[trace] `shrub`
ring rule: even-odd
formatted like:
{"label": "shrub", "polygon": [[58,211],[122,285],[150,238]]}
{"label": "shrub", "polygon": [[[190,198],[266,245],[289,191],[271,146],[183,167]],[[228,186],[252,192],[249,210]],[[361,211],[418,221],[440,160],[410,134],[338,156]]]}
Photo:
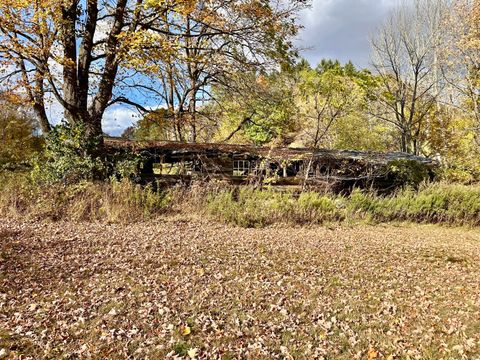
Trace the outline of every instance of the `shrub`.
{"label": "shrub", "polygon": [[86,136],[86,127],[82,124],[73,125],[65,124],[54,127],[46,137],[45,142],[45,151],[43,155],[36,158],[33,163],[34,167],[32,173],[32,177],[35,182],[42,184],[51,184],[56,183],[71,184],[86,180],[102,179],[106,177],[106,169],[102,160],[99,156],[93,155],[101,142],[101,138],[92,138]]}
{"label": "shrub", "polygon": [[430,180],[431,176],[429,169],[423,164],[417,161],[411,160],[399,159],[401,160],[393,160],[388,163],[388,168],[389,176],[393,178],[393,182],[396,187],[411,186],[415,187],[419,186],[423,182]]}
{"label": "shrub", "polygon": [[395,194],[386,197],[376,196],[359,192],[354,193],[350,198],[350,207],[364,214],[370,214],[375,219],[379,221],[408,221],[428,223],[444,223],[462,225],[480,225],[480,187],[455,184],[437,183],[420,186],[418,190],[407,188],[402,190]]}
{"label": "shrub", "polygon": [[259,227],[268,225],[277,222],[282,222],[285,214],[292,210],[292,204],[293,200],[291,194],[276,192],[272,190],[268,190],[261,191],[248,188],[234,189],[207,196],[207,212],[217,218],[244,227]]}
{"label": "shrub", "polygon": [[240,226],[247,227],[260,227],[276,223],[321,223],[325,221],[331,221],[340,220],[344,218],[343,210],[338,207],[338,199],[311,192],[302,193],[297,198],[292,192],[279,192],[271,189],[261,190],[257,190],[249,188],[240,188],[242,189],[231,190],[209,195],[207,201],[207,212],[220,220]]}
{"label": "shrub", "polygon": [[342,202],[343,198],[338,197],[337,199],[331,196],[330,197],[313,192],[305,192],[300,194],[296,206],[302,222],[316,222],[340,220],[344,218],[344,214],[339,206]]}
{"label": "shrub", "polygon": [[121,154],[113,157],[109,159],[109,165],[111,168],[110,173],[112,173],[113,177],[118,180],[124,179],[128,179],[134,182],[140,182],[140,168],[145,158],[140,154]]}

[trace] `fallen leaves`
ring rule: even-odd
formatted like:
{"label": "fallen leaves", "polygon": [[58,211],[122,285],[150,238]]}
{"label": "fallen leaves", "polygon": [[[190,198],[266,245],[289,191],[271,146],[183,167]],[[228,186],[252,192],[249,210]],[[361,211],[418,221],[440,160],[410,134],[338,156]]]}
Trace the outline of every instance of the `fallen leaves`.
{"label": "fallen leaves", "polygon": [[370,345],[368,349],[367,355],[367,359],[369,360],[373,360],[378,358],[379,354],[377,350],[371,345]]}
{"label": "fallen leaves", "polygon": [[[240,229],[211,223],[166,220],[162,223],[123,225],[25,222],[7,219],[0,224],[0,233],[9,235],[0,239],[0,344],[0,358],[72,358],[169,358],[173,359],[248,358],[318,358],[388,360],[403,358],[420,359],[435,353],[435,359],[449,359],[456,356],[471,358],[480,356],[480,245],[480,234],[477,230],[413,227],[295,228]],[[451,262],[447,256],[469,260]]]}
{"label": "fallen leaves", "polygon": [[183,326],[182,328],[182,332],[181,332],[183,336],[187,336],[191,334],[191,328],[188,326]]}
{"label": "fallen leaves", "polygon": [[192,348],[187,351],[187,354],[191,359],[195,359],[197,355],[198,351],[198,349],[194,348]]}

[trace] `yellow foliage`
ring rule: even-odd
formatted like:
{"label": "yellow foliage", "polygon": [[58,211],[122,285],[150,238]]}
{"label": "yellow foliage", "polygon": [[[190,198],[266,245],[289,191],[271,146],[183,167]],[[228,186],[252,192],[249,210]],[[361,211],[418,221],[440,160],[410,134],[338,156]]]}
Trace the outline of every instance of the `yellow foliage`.
{"label": "yellow foliage", "polygon": [[185,336],[189,336],[187,335],[191,334],[191,328],[187,325],[183,327],[182,330],[182,335]]}
{"label": "yellow foliage", "polygon": [[2,107],[2,111],[0,115],[0,166],[5,165],[13,166],[29,159],[42,148],[42,140],[33,135],[34,127],[34,121],[25,114],[12,110],[15,105],[0,102],[0,107]]}

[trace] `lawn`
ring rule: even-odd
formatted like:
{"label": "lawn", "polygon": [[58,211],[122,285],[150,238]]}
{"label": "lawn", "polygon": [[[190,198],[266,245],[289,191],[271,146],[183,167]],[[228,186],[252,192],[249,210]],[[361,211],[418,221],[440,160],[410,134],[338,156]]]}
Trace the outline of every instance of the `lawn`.
{"label": "lawn", "polygon": [[179,220],[174,218],[130,225],[82,223],[45,223],[3,219],[0,223],[0,358],[104,358],[293,359],[474,359],[480,357],[480,230],[448,228],[429,225],[377,226],[288,227],[284,226],[255,229],[238,228],[200,220]]}

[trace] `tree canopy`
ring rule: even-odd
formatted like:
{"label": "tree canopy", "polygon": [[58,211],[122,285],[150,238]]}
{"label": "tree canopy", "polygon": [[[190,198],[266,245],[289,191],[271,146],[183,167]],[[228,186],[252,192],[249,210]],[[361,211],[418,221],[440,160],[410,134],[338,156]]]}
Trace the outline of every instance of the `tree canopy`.
{"label": "tree canopy", "polygon": [[2,65],[10,70],[1,80],[29,101],[44,133],[51,129],[45,109],[50,95],[61,105],[66,120],[72,124],[83,122],[91,136],[102,134],[101,121],[106,109],[113,104],[126,103],[147,112],[156,104],[147,105],[152,98],[162,99],[171,111],[177,140],[184,141],[186,137],[184,128],[190,125],[192,139],[195,139],[196,102],[205,96],[211,82],[229,84],[229,74],[234,70],[265,67],[286,59],[291,55],[292,45],[291,40],[298,28],[294,20],[296,13],[306,4],[299,0],[282,1],[244,0],[235,2],[218,0],[201,1],[193,0],[164,1],[140,0],[134,1],[126,0],[108,1],[104,0],[64,1],[41,0],[32,2],[20,0],[9,0],[0,2],[0,53]]}

